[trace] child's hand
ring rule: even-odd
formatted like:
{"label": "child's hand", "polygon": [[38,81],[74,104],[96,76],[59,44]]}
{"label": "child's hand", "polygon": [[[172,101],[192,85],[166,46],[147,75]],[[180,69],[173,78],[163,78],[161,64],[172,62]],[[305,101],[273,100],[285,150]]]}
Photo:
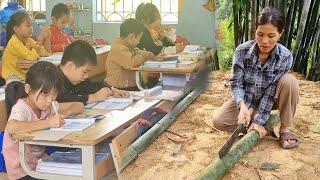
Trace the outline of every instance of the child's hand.
{"label": "child's hand", "polygon": [[50,27],[46,27],[42,28],[42,29],[38,38],[38,40],[44,41],[45,39],[50,38],[51,34],[50,29]]}
{"label": "child's hand", "polygon": [[126,98],[130,97],[130,95],[129,91],[119,90],[115,88],[113,88],[112,91],[112,96],[118,98]]}
{"label": "child's hand", "polygon": [[154,60],[157,61],[162,61],[167,55],[164,53],[160,53],[156,56],[154,56]]}
{"label": "child's hand", "polygon": [[65,122],[61,115],[57,114],[53,115],[48,118],[49,126],[51,128],[57,128],[62,126]]}
{"label": "child's hand", "polygon": [[176,52],[178,53],[183,51],[186,46],[187,45],[185,45],[181,43],[176,43]]}
{"label": "child's hand", "polygon": [[143,56],[148,59],[151,59],[154,55],[152,52],[148,51],[144,48],[143,50],[140,50],[140,54],[141,52]]}
{"label": "child's hand", "polygon": [[105,87],[103,88],[102,88],[94,94],[96,101],[101,101],[105,100],[110,96],[112,96],[112,92],[109,88]]}
{"label": "child's hand", "polygon": [[34,48],[39,55],[41,52],[41,46],[37,45],[36,44]]}

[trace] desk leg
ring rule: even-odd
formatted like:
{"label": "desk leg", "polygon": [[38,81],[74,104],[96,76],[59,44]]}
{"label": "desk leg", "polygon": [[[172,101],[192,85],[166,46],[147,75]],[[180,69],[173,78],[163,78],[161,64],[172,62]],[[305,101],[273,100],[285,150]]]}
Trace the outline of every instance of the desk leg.
{"label": "desk leg", "polygon": [[140,91],[141,90],[142,92],[142,90],[146,90],[141,86],[140,81],[140,77],[139,73],[141,72],[137,71],[135,72],[136,78],[135,77],[136,81],[136,84]]}
{"label": "desk leg", "polygon": [[83,179],[88,180],[94,180],[96,179],[95,162],[95,146],[82,146],[82,161],[83,175]]}

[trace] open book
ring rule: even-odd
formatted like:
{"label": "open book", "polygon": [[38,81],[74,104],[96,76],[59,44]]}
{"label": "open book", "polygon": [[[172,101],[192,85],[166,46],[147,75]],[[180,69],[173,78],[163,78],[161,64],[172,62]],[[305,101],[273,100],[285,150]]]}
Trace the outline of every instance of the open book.
{"label": "open book", "polygon": [[187,45],[184,49],[183,51],[184,53],[193,54],[201,54],[205,51],[198,45]]}
{"label": "open book", "polygon": [[58,128],[50,128],[50,130],[55,130],[72,131],[82,131],[87,128],[94,124],[96,119],[94,118],[88,118],[86,119],[80,119],[82,120],[76,119],[63,119],[65,120],[65,124]]}
{"label": "open book", "polygon": [[46,57],[41,57],[40,56],[39,61],[45,61],[50,62],[54,64],[60,64],[63,54],[62,52],[58,52],[54,53]]}
{"label": "open book", "polygon": [[117,98],[109,97],[107,100],[92,104],[88,104],[86,107],[86,108],[99,109],[116,110],[122,110],[131,105],[132,103],[133,105],[133,98]]}

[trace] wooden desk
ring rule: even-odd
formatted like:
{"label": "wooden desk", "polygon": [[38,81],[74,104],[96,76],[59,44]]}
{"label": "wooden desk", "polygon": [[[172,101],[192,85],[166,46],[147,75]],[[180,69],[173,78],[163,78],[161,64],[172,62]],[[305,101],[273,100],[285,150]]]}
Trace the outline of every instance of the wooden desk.
{"label": "wooden desk", "polygon": [[[100,179],[114,168],[112,157],[108,158],[99,164],[95,164],[95,145],[109,137],[119,130],[127,126],[132,122],[138,119],[140,116],[146,109],[159,103],[159,100],[154,100],[148,101],[143,99],[122,111],[117,110],[113,111],[101,110],[86,110],[85,114],[106,114],[106,119],[98,121],[92,126],[82,132],[74,132],[68,135],[57,142],[47,141],[36,141],[32,139],[43,131],[40,131],[22,134],[14,135],[13,138],[19,140],[19,156],[21,164],[25,172],[29,175],[36,178],[43,179],[83,179],[87,180]],[[30,169],[26,163],[25,150],[25,146],[28,144],[38,145],[55,146],[77,148],[81,148],[83,165],[82,163],[83,171],[83,177],[63,175],[39,173]]]}
{"label": "wooden desk", "polygon": [[201,65],[205,63],[203,61],[199,61],[193,64],[185,65],[178,64],[178,67],[176,68],[150,68],[136,67],[131,69],[131,70],[136,71],[140,71],[156,73],[191,73],[197,71],[201,66]]}
{"label": "wooden desk", "polygon": [[[89,77],[92,77],[101,74],[105,72],[105,64],[108,54],[109,51],[111,47],[110,45],[105,45],[103,46],[99,46],[99,48],[95,48],[95,49],[97,56],[97,65],[93,67],[93,68],[89,73]],[[26,61],[21,61],[17,63],[17,67],[21,68],[22,69],[27,70],[37,61],[31,62],[33,61],[28,61],[24,60]],[[61,56],[62,59],[62,52],[52,53],[53,56]],[[60,60],[58,63],[56,60],[51,62],[55,63],[54,64],[58,65],[60,64]],[[51,61],[49,60],[48,60],[49,62]]]}
{"label": "wooden desk", "polygon": [[203,60],[199,60],[199,61],[192,64],[186,65],[182,65],[180,64],[179,63],[177,68],[149,68],[137,67],[130,69],[137,72],[135,73],[136,77],[136,83],[137,87],[141,90],[144,90],[140,83],[140,72],[145,72],[160,73],[160,80],[161,80],[163,75],[166,74],[185,74],[186,78],[185,77],[185,81],[190,81],[191,75],[193,73],[194,73],[202,67],[205,63]]}

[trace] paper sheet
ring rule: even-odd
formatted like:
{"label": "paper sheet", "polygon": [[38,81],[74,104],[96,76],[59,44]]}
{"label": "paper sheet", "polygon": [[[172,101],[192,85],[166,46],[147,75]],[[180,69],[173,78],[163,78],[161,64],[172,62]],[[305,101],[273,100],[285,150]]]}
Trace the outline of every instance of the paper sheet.
{"label": "paper sheet", "polygon": [[67,131],[57,130],[59,131],[51,130],[45,130],[43,131],[42,132],[42,133],[34,137],[33,140],[39,140],[54,141],[58,141],[64,137],[72,133],[72,131]]}

